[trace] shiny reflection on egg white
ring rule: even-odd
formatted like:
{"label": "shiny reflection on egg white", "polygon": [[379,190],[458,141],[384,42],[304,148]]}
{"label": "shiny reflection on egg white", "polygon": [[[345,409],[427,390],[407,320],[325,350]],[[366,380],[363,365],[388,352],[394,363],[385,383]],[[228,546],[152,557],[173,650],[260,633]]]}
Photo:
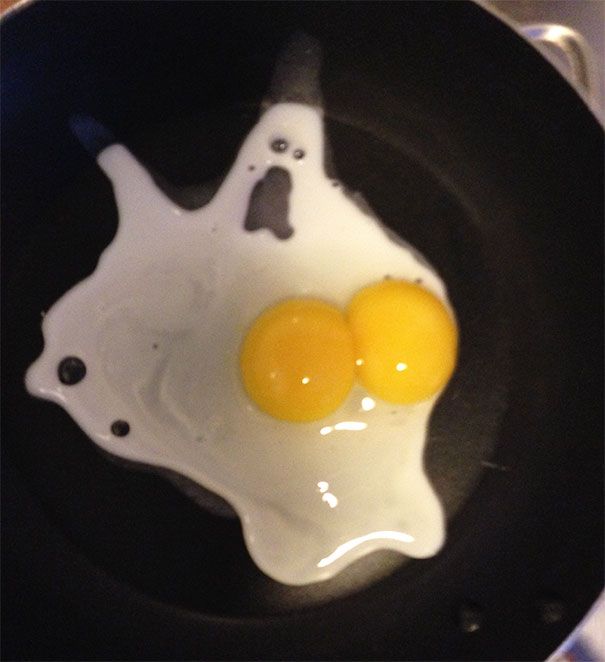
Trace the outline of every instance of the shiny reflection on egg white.
{"label": "shiny reflection on egg white", "polygon": [[341,545],[333,552],[328,556],[321,559],[317,564],[317,568],[322,568],[327,567],[352,550],[365,542],[381,540],[392,540],[405,543],[410,543],[414,542],[415,538],[407,533],[394,531],[377,531],[353,539]]}
{"label": "shiny reflection on egg white", "polygon": [[333,426],[325,426],[320,429],[320,434],[323,436],[327,435],[335,431],[360,431],[364,430],[368,427],[367,423],[359,421],[344,421],[337,423]]}
{"label": "shiny reflection on egg white", "polygon": [[329,483],[326,481],[319,481],[317,484],[318,490],[322,495],[322,501],[326,503],[330,508],[335,509],[338,504],[338,498],[332,493],[328,491],[329,487]]}
{"label": "shiny reflection on egg white", "polygon": [[369,396],[365,396],[367,397],[362,398],[361,405],[362,410],[368,412],[366,411],[370,411],[375,408],[376,404],[375,400]]}

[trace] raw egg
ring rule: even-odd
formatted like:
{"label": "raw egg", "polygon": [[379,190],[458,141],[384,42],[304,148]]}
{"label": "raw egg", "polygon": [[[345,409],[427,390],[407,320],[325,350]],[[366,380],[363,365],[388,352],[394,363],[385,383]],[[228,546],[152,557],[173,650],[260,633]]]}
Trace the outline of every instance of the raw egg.
{"label": "raw egg", "polygon": [[[379,219],[359,207],[324,171],[324,128],[321,108],[284,102],[269,108],[246,138],[222,185],[208,204],[193,212],[179,208],[157,188],[152,178],[122,144],[109,145],[98,156],[98,164],[112,183],[119,214],[119,230],[92,274],[62,296],[43,319],[44,351],[26,373],[29,392],[62,405],[95,443],[108,452],[138,462],[178,472],[226,499],[240,516],[246,546],[259,569],[286,585],[325,581],[358,558],[385,547],[415,558],[434,555],[444,543],[443,509],[424,472],[423,453],[431,411],[454,369],[457,347],[457,322],[442,279],[417,252],[391,237]],[[270,176],[288,193],[279,212],[287,215],[288,227],[280,235],[263,226],[249,209],[252,194]],[[84,365],[76,381],[62,380],[59,368],[67,357]]]}

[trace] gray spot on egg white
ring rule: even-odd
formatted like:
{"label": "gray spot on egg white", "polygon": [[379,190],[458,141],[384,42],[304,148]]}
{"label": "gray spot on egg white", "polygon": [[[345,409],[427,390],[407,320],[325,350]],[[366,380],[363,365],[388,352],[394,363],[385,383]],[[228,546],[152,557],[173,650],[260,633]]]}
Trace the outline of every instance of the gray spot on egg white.
{"label": "gray spot on egg white", "polygon": [[292,186],[289,172],[283,168],[272,167],[267,172],[264,178],[257,183],[252,191],[244,224],[246,230],[252,232],[266,227],[279,239],[285,240],[293,235],[294,230],[289,223],[289,197]]}

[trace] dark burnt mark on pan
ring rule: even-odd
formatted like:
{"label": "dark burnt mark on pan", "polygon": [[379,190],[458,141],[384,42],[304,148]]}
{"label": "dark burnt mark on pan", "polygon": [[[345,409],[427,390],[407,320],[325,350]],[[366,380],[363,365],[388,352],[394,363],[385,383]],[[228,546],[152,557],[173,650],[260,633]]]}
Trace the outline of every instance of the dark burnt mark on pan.
{"label": "dark burnt mark on pan", "polygon": [[267,172],[264,178],[256,184],[251,194],[244,225],[245,230],[252,232],[264,228],[270,229],[277,239],[285,240],[293,235],[294,230],[289,223],[289,197],[292,186],[289,172],[283,168],[272,167]]}

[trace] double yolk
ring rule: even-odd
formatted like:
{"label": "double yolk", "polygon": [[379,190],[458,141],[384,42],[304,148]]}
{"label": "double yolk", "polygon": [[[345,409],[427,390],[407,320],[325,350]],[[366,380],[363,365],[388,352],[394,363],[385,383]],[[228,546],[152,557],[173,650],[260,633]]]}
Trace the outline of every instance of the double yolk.
{"label": "double yolk", "polygon": [[373,396],[391,403],[410,404],[428,399],[444,387],[454,370],[457,351],[457,327],[450,313],[436,296],[414,283],[400,280],[386,280],[361,289],[351,300],[344,315],[337,307],[317,299],[298,298],[286,300],[267,309],[255,320],[244,340],[240,357],[240,370],[246,392],[259,408],[277,419],[299,422],[321,419],[336,410],[346,398],[356,378]]}

